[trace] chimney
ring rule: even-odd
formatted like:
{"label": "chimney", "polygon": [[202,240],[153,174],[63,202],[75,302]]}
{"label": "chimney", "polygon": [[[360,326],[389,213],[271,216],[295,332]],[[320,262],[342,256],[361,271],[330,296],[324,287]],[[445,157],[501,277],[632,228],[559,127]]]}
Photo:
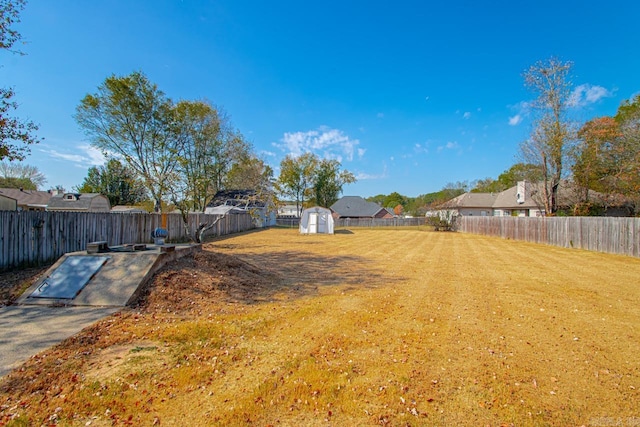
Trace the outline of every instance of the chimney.
{"label": "chimney", "polygon": [[526,192],[526,181],[518,181],[517,184],[517,189],[516,200],[518,204],[523,204],[526,200],[527,195]]}

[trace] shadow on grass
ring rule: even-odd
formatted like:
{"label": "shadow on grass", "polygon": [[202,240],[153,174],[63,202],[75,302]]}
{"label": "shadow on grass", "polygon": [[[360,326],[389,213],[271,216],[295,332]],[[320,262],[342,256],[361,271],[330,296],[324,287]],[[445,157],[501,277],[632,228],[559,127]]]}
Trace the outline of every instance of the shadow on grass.
{"label": "shadow on grass", "polygon": [[335,230],[335,234],[354,234],[354,232],[350,230],[346,229],[338,229],[340,230]]}

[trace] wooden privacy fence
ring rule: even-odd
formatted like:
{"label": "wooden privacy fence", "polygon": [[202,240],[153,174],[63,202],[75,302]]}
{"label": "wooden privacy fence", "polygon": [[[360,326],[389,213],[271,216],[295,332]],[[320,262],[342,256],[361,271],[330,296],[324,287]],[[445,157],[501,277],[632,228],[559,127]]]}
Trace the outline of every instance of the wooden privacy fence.
{"label": "wooden privacy fence", "polygon": [[[0,271],[17,266],[32,265],[41,265],[55,260],[65,253],[84,250],[90,241],[107,241],[109,245],[113,246],[131,243],[152,243],[151,232],[162,225],[162,214],[122,213],[88,213],[66,212],[24,211],[0,211]],[[223,216],[213,228],[206,233],[207,236],[217,236],[241,232],[254,227],[250,213],[242,213]],[[190,240],[180,214],[167,214],[168,242],[184,242]],[[193,236],[199,224],[214,222],[220,215],[199,214],[189,214],[189,234]]]}
{"label": "wooden privacy fence", "polygon": [[340,218],[336,220],[334,226],[337,227],[390,227],[413,226],[426,225],[426,217],[420,217],[418,218]]}
{"label": "wooden privacy fence", "polygon": [[578,248],[594,251],[640,257],[640,218],[610,217],[478,217],[462,216],[457,218],[457,230],[462,232],[486,235],[564,247]]}

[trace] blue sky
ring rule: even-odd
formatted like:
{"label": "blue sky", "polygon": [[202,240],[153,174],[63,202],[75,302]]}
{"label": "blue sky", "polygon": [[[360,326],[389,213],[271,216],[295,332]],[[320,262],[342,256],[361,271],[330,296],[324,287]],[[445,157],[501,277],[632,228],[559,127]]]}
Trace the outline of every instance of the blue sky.
{"label": "blue sky", "polygon": [[45,138],[26,160],[47,175],[46,188],[61,184],[68,190],[81,183],[89,167],[104,163],[99,153],[92,149],[73,118],[76,106],[86,93],[93,93],[109,74],[124,75],[140,69],[172,99],[206,99],[226,110],[235,126],[254,145],[255,151],[276,169],[285,154],[308,151],[341,160],[343,167],[353,172],[359,181],[344,188],[344,195],[369,196],[396,191],[411,197],[438,190],[450,182],[496,177],[518,160],[518,146],[531,132],[531,120],[525,105],[534,97],[523,85],[522,73],[535,62],[554,56],[574,63],[573,76],[576,104],[571,113],[577,121],[614,113],[621,102],[640,92],[640,34],[637,30],[640,2],[626,1],[398,1],[272,1],[109,0],[99,1],[62,0],[30,0],[22,14],[23,56],[0,52],[0,80],[15,88],[20,105],[18,115],[40,124],[38,135]]}

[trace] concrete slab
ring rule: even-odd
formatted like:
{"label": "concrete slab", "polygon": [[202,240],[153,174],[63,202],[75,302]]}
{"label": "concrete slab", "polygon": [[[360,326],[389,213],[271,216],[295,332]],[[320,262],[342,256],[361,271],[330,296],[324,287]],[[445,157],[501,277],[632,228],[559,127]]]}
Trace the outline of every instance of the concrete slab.
{"label": "concrete slab", "polygon": [[[133,251],[129,247],[113,248],[109,253],[89,254],[85,251],[65,254],[31,287],[16,301],[16,305],[73,306],[124,307],[136,299],[142,287],[152,276],[159,269],[168,262],[202,249],[201,245],[175,245],[175,250],[168,252],[162,251],[163,246],[147,245],[146,250]],[[74,299],[63,299],[32,297],[31,295],[42,283],[47,277],[51,276],[69,256],[101,257],[108,256],[108,260],[93,277]]]}
{"label": "concrete slab", "polygon": [[0,377],[5,375],[33,355],[45,350],[50,347],[75,334],[98,320],[117,312],[119,308],[73,307],[12,306],[0,307]]}

